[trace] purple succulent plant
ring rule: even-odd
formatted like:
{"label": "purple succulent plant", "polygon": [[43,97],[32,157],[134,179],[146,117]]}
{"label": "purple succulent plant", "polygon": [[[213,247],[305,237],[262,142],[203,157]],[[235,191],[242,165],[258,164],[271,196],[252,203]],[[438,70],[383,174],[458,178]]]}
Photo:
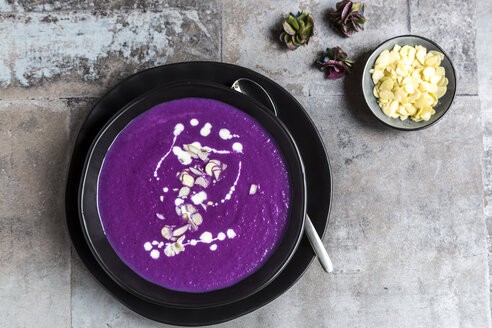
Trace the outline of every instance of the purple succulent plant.
{"label": "purple succulent plant", "polygon": [[327,71],[327,79],[337,79],[343,77],[346,73],[350,73],[351,64],[354,63],[348,59],[347,55],[339,46],[332,48],[327,48],[327,49],[324,55],[316,60],[317,65],[321,71]]}
{"label": "purple succulent plant", "polygon": [[363,25],[367,20],[364,16],[364,2],[354,2],[346,0],[342,0],[336,4],[336,11],[329,13],[330,22],[332,27],[336,29],[346,37],[350,37],[353,32],[357,32],[364,29]]}

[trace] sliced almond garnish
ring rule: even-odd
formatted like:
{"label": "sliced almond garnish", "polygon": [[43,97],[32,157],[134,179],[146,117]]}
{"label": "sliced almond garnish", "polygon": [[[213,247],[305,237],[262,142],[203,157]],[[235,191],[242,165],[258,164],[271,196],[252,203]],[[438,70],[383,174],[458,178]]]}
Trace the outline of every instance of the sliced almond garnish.
{"label": "sliced almond garnish", "polygon": [[187,225],[185,225],[179,228],[174,230],[172,234],[174,235],[172,236],[180,236],[185,233],[188,229],[189,226]]}
{"label": "sliced almond garnish", "polygon": [[198,153],[198,157],[203,161],[204,161],[208,158],[209,154],[208,152],[202,150]]}
{"label": "sliced almond garnish", "polygon": [[256,193],[257,191],[257,185],[253,184],[250,187],[249,194],[252,195]]}
{"label": "sliced almond garnish", "polygon": [[170,240],[172,237],[172,232],[170,227],[168,226],[164,226],[161,231],[161,234],[165,239]]}
{"label": "sliced almond garnish", "polygon": [[175,255],[176,254],[172,248],[172,244],[171,246],[166,247],[164,250],[165,255],[169,257],[171,257]]}
{"label": "sliced almond garnish", "polygon": [[188,145],[188,150],[193,153],[196,154],[198,154],[201,150],[200,148],[192,144],[188,144],[187,147]]}
{"label": "sliced almond garnish", "polygon": [[184,144],[183,147],[183,149],[189,153],[193,158],[198,158],[198,152],[201,150],[191,144]]}
{"label": "sliced almond garnish", "polygon": [[228,166],[224,163],[222,163],[222,170],[225,170],[227,167]]}
{"label": "sliced almond garnish", "polygon": [[201,176],[199,177],[195,180],[195,185],[198,185],[204,187],[202,188],[207,188],[209,185],[209,183],[207,179],[204,178],[206,177]]}
{"label": "sliced almond garnish", "polygon": [[188,173],[187,172],[183,172],[180,176],[180,180],[184,186],[192,187],[194,185],[194,181],[195,179]]}
{"label": "sliced almond garnish", "polygon": [[198,158],[198,155],[190,151],[188,151],[188,152],[192,158]]}
{"label": "sliced almond garnish", "polygon": [[191,216],[191,220],[197,225],[201,225],[203,221],[203,219],[200,213],[196,213]]}
{"label": "sliced almond garnish", "polygon": [[193,231],[199,230],[198,229],[198,228],[196,224],[188,217],[187,220],[189,223]]}
{"label": "sliced almond garnish", "polygon": [[[181,251],[181,249],[179,248],[177,243],[176,242],[172,244],[171,247],[172,251],[176,254],[179,254]],[[182,249],[182,246],[181,247]]]}
{"label": "sliced almond garnish", "polygon": [[180,207],[178,206],[175,207],[175,208],[177,215],[181,216],[182,212]]}
{"label": "sliced almond garnish", "polygon": [[186,209],[190,214],[191,212],[191,214],[196,212],[197,211],[195,207],[193,205],[189,204],[186,205]]}
{"label": "sliced almond garnish", "polygon": [[195,168],[191,167],[189,168],[192,173],[198,176],[202,175],[202,172],[199,170]]}
{"label": "sliced almond garnish", "polygon": [[206,211],[207,205],[202,203],[200,204],[205,211]]}
{"label": "sliced almond garnish", "polygon": [[164,220],[165,218],[162,214],[158,213],[156,213],[156,217],[161,220]]}
{"label": "sliced almond garnish", "polygon": [[221,162],[219,160],[215,159],[212,159],[208,162],[213,163],[217,165],[220,166]]}
{"label": "sliced almond garnish", "polygon": [[213,171],[212,173],[214,167],[218,165],[217,164],[212,162],[211,160],[210,162],[206,164],[205,169],[206,174],[209,174],[207,175],[211,176],[213,175]]}
{"label": "sliced almond garnish", "polygon": [[213,172],[215,179],[218,181],[221,175],[222,171],[219,169],[214,169]]}
{"label": "sliced almond garnish", "polygon": [[181,236],[177,241],[172,244],[171,245],[172,252],[173,250],[175,254],[178,254],[186,249],[184,247],[182,244],[185,238],[185,236]]}
{"label": "sliced almond garnish", "polygon": [[179,197],[184,197],[188,196],[190,192],[190,188],[187,186],[182,187],[179,191],[178,196]]}

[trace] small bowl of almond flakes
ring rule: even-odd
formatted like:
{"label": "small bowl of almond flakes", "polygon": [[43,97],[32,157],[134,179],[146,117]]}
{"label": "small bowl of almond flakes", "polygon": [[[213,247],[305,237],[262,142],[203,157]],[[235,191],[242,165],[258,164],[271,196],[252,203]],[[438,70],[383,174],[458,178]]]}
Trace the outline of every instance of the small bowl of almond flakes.
{"label": "small bowl of almond flakes", "polygon": [[384,124],[393,128],[406,131],[422,129],[438,122],[449,109],[454,99],[456,90],[456,77],[454,68],[448,56],[436,43],[423,37],[411,35],[406,35],[393,38],[384,42],[373,51],[366,62],[362,77],[362,87],[365,100],[369,108],[376,118]]}

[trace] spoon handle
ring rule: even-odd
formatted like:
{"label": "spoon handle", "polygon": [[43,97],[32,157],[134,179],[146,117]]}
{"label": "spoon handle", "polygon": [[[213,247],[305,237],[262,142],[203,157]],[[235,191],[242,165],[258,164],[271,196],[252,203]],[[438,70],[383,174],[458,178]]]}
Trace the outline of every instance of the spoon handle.
{"label": "spoon handle", "polygon": [[330,258],[311,220],[306,213],[305,226],[305,231],[309,241],[324,271],[329,272],[333,272],[333,266]]}
{"label": "spoon handle", "polygon": [[[232,83],[232,89],[249,96],[259,101],[273,110],[274,115],[278,117],[278,112],[275,103],[268,93],[261,85],[254,81],[246,78],[241,78]],[[332,272],[333,268],[332,263],[322,242],[308,215],[306,213],[305,222],[305,232],[311,245],[323,268],[327,272]]]}

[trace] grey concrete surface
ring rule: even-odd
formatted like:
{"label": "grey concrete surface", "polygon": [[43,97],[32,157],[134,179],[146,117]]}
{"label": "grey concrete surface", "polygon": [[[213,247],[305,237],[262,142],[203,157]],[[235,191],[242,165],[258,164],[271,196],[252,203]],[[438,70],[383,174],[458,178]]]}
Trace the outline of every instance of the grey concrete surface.
{"label": "grey concrete surface", "polygon": [[9,8],[0,4],[0,31],[9,38],[8,46],[0,48],[0,98],[42,97],[47,95],[51,97],[85,97],[98,96],[121,79],[135,72],[154,66],[178,61],[201,60],[220,60],[220,8],[217,4],[209,9],[199,8],[172,8],[151,10],[139,9],[131,10],[127,9],[113,10],[34,12],[1,12],[1,8]]}
{"label": "grey concrete surface", "polygon": [[[485,213],[489,237],[489,255],[492,251],[492,157],[492,65],[486,58],[492,51],[492,36],[490,32],[492,29],[492,22],[488,19],[488,15],[492,15],[492,4],[487,2],[479,2],[477,10],[477,47],[477,60],[479,83],[479,94],[482,112],[482,123],[484,131],[483,138],[484,155],[483,168],[484,197]],[[492,256],[489,256],[489,276],[492,271]]]}
{"label": "grey concrete surface", "polygon": [[[4,41],[0,51],[0,327],[164,327],[138,315],[111,297],[92,277],[72,251],[64,225],[62,194],[70,150],[83,118],[95,101],[116,82],[138,70],[161,64],[195,59],[220,60],[245,66],[271,77],[294,94],[310,114],[322,135],[332,162],[334,193],[331,221],[324,241],[334,262],[335,272],[327,276],[315,262],[296,285],[270,305],[219,327],[491,327],[489,267],[487,225],[492,234],[492,129],[488,123],[492,122],[492,65],[487,58],[492,50],[491,23],[492,3],[485,1],[366,0],[367,30],[345,40],[330,29],[325,16],[336,1],[257,1],[69,0],[0,0],[0,35]],[[453,107],[439,124],[424,131],[401,133],[382,126],[365,109],[359,90],[360,70],[369,51],[388,38],[407,33],[420,34],[435,40],[448,52],[457,69],[459,90]],[[301,8],[312,12],[317,30],[309,45],[291,53],[277,42],[278,23],[284,14]],[[356,62],[353,73],[340,81],[329,81],[311,65],[320,51],[340,44]]]}
{"label": "grey concrete surface", "polygon": [[71,266],[69,241],[65,232],[63,206],[64,174],[67,164],[69,110],[62,100],[15,100],[13,101],[0,101],[0,316],[0,327],[46,327],[50,326],[65,327],[70,326],[71,318],[70,270]]}

